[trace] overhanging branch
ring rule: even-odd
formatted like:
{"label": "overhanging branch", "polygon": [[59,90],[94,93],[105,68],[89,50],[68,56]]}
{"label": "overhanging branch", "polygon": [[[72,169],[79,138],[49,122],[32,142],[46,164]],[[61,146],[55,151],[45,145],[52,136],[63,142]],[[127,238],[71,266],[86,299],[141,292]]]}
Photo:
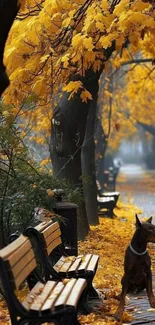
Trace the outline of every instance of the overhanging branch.
{"label": "overhanging branch", "polygon": [[145,63],[152,63],[153,65],[153,59],[152,58],[149,58],[145,59],[135,59],[125,62],[121,64],[122,66],[130,64],[134,64]]}

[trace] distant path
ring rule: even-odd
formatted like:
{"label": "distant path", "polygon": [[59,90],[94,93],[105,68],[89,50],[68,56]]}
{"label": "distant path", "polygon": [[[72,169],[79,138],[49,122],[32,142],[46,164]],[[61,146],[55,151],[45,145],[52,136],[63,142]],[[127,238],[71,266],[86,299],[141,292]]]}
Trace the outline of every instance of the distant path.
{"label": "distant path", "polygon": [[143,212],[142,216],[146,217],[152,216],[150,215],[154,216],[154,221],[155,219],[155,171],[151,172],[146,170],[143,166],[133,165],[126,165],[121,167],[120,173],[118,177],[116,189],[121,193],[120,197],[123,202],[130,202],[138,207],[143,210]]}

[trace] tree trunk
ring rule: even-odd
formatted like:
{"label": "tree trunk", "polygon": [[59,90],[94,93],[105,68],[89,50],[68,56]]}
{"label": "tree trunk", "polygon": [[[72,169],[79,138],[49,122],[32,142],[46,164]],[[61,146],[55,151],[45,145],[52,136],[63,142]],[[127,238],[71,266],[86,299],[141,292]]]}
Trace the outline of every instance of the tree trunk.
{"label": "tree trunk", "polygon": [[146,164],[148,169],[154,170],[155,168],[155,127],[152,125],[148,125],[144,123],[138,121],[138,125],[140,125],[143,129],[144,130],[147,132],[149,132],[152,136],[152,142],[149,147],[149,142],[145,147],[145,149],[144,154],[145,152],[144,160]]}
{"label": "tree trunk", "polygon": [[107,147],[107,139],[102,126],[101,119],[101,112],[100,105],[97,106],[96,123],[96,129],[95,127],[96,133],[95,137],[96,143],[95,151],[96,161],[96,178],[98,182],[98,190],[99,192],[103,192],[104,188],[104,162],[105,154]]}
{"label": "tree trunk", "polygon": [[[79,93],[75,95],[73,99],[68,100],[69,94],[63,93],[62,99],[55,109],[52,121],[51,142],[50,150],[53,167],[54,176],[60,179],[65,179],[71,182],[83,192],[82,176],[81,163],[81,150],[85,134],[85,130],[89,108],[92,101],[90,100],[86,103],[82,103]],[[98,88],[98,84],[99,74],[89,71],[86,77],[82,78],[78,76],[73,77],[72,80],[81,80],[88,91],[92,94],[92,98],[97,97]],[[85,200],[83,199],[79,208],[80,212],[80,217],[78,221],[78,236],[81,240],[86,236],[89,230],[88,220],[87,218],[85,206]]]}
{"label": "tree trunk", "polygon": [[[81,190],[83,189],[81,175],[82,177],[81,164],[81,148],[84,140],[87,117],[91,101],[92,100],[88,100],[87,103],[82,103],[80,96],[80,91],[72,99],[68,100],[69,95],[63,92],[62,98],[60,102],[54,111],[52,122],[51,139],[50,151],[53,167],[54,176],[61,179],[65,179],[70,181]],[[98,89],[98,81],[102,72],[104,68],[104,62],[99,72],[95,72],[91,69],[86,71],[84,77],[77,75],[73,76],[69,79],[74,81],[79,80],[83,83],[84,87],[91,93],[93,99],[97,97]],[[80,207],[80,217],[78,221],[78,235],[79,239],[83,239],[87,234],[89,230],[89,226],[87,216],[86,217],[85,201],[83,200]],[[115,42],[113,42],[111,47],[105,50],[105,56],[107,60],[111,55],[115,49]]]}
{"label": "tree trunk", "polygon": [[[81,167],[81,147],[83,142],[85,126],[89,104],[86,105],[82,103],[79,96],[75,96],[74,99],[68,100],[68,94],[64,93],[61,101],[57,107],[54,113],[52,121],[51,143],[50,150],[53,167],[53,172],[55,177],[59,179],[65,179],[70,182],[82,192],[82,179],[80,178],[82,174]],[[89,227],[85,207],[84,198],[79,207],[79,213],[80,221],[78,217],[78,235],[79,239],[83,239],[87,234],[89,230]]]}
{"label": "tree trunk", "polygon": [[95,118],[96,114],[97,96],[93,101],[90,106],[88,115],[87,120],[85,136],[81,156],[82,169],[83,179],[83,185],[85,201],[88,221],[90,225],[95,225],[99,224],[98,214],[97,203],[97,189],[96,185],[95,164],[95,149],[94,134]]}
{"label": "tree trunk", "polygon": [[17,14],[19,8],[17,5],[18,1],[16,0],[0,0],[0,96],[1,96],[4,90],[8,87],[9,83],[9,79],[6,73],[4,63],[3,65],[3,61],[4,49],[5,45],[8,35],[10,29]]}

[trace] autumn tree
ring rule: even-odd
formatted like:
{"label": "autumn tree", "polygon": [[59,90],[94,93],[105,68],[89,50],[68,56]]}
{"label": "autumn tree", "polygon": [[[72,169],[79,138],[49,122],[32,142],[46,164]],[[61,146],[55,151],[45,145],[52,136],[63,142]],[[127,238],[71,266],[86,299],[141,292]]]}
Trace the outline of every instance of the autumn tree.
{"label": "autumn tree", "polygon": [[[113,53],[116,61],[123,55],[128,43],[131,55],[141,51],[143,55],[154,59],[154,52],[153,48],[155,24],[154,19],[154,8],[151,1],[128,1],[85,0],[78,0],[74,4],[67,0],[63,1],[50,0],[40,1],[28,0],[14,25],[7,44],[5,55],[5,61],[11,80],[11,84],[4,98],[7,103],[13,102],[11,115],[20,111],[21,116],[29,120],[29,126],[36,130],[43,129],[50,133],[50,119],[53,113],[52,134],[52,148],[56,154],[53,162],[54,170],[57,176],[66,177],[72,178],[75,185],[80,182],[81,170],[81,148],[84,139],[87,117],[91,106],[98,94],[98,82],[103,69],[107,68],[107,62]],[[24,104],[25,97],[28,101],[30,97],[35,100],[35,105],[30,107]],[[85,225],[84,234],[88,232],[88,221],[83,217]],[[21,34],[18,33],[20,23]],[[75,171],[78,164],[77,175]],[[52,99],[52,111],[51,108],[51,97]],[[61,151],[63,148],[63,156]]]}

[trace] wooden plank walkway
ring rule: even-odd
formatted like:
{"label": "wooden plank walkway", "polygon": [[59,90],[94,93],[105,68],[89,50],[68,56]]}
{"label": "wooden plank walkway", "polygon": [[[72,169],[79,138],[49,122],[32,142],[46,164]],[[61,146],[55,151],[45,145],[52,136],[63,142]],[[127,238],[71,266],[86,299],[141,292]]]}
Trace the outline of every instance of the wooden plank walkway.
{"label": "wooden plank walkway", "polygon": [[[139,294],[133,295],[131,294],[127,296],[127,301],[125,309],[126,311],[130,311],[133,317],[133,320],[129,323],[133,325],[140,324],[146,324],[146,322],[152,325],[155,324],[155,307],[154,309],[150,306],[147,295],[146,290],[145,290]],[[155,295],[155,274],[153,277],[153,289]]]}

